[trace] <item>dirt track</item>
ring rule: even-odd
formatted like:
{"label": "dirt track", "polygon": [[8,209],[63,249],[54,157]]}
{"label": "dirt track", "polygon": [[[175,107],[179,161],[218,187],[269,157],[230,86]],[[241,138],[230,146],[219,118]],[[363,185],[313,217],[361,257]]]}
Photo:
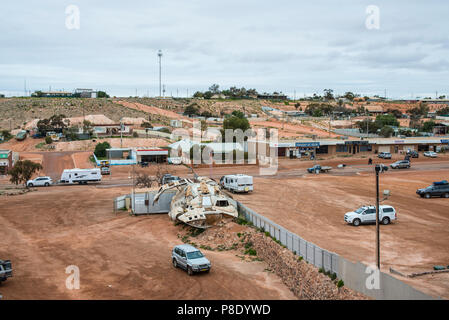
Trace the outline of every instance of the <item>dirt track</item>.
{"label": "dirt track", "polygon": [[[367,171],[368,166],[356,165],[357,172],[347,176],[343,175],[327,174],[315,175],[305,174],[294,176],[280,174],[277,178],[267,177],[255,177],[255,193],[247,195],[237,195],[236,198],[270,219],[320,246],[352,260],[371,264],[375,262],[375,225],[365,225],[357,228],[346,224],[343,219],[344,214],[366,204],[375,204],[375,179],[373,171]],[[390,171],[382,175],[380,189],[390,189],[391,197],[383,203],[395,206],[399,221],[387,226],[381,226],[381,249],[382,269],[387,272],[390,266],[406,274],[416,272],[432,270],[434,265],[449,265],[449,200],[440,198],[423,199],[416,195],[416,189],[427,186],[436,181],[449,178],[449,164],[421,158],[420,162],[414,161],[414,170]],[[449,298],[449,274],[441,274],[421,277],[406,281],[429,294]],[[354,168],[346,168],[341,171],[347,171]],[[424,163],[429,160],[434,164]]]}
{"label": "dirt track", "polygon": [[[14,277],[3,284],[0,289],[4,299],[295,299],[294,295],[283,285],[278,277],[266,271],[264,262],[244,262],[232,252],[206,252],[214,266],[210,273],[189,277],[184,271],[171,267],[170,250],[174,245],[182,243],[177,237],[178,228],[164,215],[132,217],[125,213],[113,215],[111,198],[124,193],[124,189],[99,189],[93,186],[62,186],[41,189],[23,196],[1,197],[0,232],[4,245],[0,249],[0,257],[13,260]],[[65,286],[67,275],[65,270],[70,264],[80,267],[81,284],[80,290],[68,290]]]}

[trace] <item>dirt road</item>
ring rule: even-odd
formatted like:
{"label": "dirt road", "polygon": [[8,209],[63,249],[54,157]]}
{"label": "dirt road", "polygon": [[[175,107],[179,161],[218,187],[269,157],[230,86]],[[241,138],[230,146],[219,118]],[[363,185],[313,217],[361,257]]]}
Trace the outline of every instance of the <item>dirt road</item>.
{"label": "dirt road", "polygon": [[[170,252],[173,246],[183,242],[176,236],[179,229],[166,215],[132,217],[125,213],[114,215],[112,211],[112,198],[127,192],[122,188],[100,189],[93,186],[62,186],[46,188],[22,196],[0,197],[0,231],[2,242],[0,257],[13,260],[14,277],[5,282],[0,288],[3,299],[281,299],[295,299],[294,295],[283,285],[278,277],[265,270],[266,266],[263,262],[244,262],[232,252],[206,252],[214,267],[210,273],[190,277],[183,271],[172,267]],[[66,268],[72,264],[80,268],[80,290],[70,290],[66,288]]]}
{"label": "dirt road", "polygon": [[[373,171],[359,166],[361,171],[348,175],[322,174],[318,175],[304,174],[293,176],[284,175],[276,178],[268,177],[255,177],[255,193],[234,196],[239,200],[264,216],[322,247],[355,261],[371,264],[375,262],[375,225],[355,227],[345,224],[343,217],[346,212],[352,211],[363,205],[375,203],[375,179]],[[381,257],[383,270],[388,272],[390,266],[406,274],[432,270],[434,265],[449,265],[449,200],[440,198],[423,199],[416,195],[416,189],[430,185],[434,181],[449,180],[449,167],[445,164],[436,164],[432,166],[428,164],[415,164],[415,170],[389,171],[380,177],[380,191],[387,189],[391,191],[391,197],[383,203],[394,206],[398,212],[398,221],[390,225],[381,226]],[[416,278],[406,281],[429,294],[449,298],[449,273]]]}

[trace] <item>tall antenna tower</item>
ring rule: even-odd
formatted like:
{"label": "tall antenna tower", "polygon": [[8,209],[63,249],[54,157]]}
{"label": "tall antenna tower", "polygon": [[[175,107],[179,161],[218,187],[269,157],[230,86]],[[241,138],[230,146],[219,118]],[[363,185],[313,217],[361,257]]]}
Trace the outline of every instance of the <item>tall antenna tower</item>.
{"label": "tall antenna tower", "polygon": [[159,97],[162,97],[162,93],[161,76],[161,60],[163,55],[161,50],[158,51],[159,63]]}

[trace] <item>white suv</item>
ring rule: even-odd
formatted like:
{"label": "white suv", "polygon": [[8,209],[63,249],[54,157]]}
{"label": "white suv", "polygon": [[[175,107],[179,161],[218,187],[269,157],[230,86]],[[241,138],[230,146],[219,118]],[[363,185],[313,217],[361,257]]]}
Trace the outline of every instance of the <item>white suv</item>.
{"label": "white suv", "polygon": [[50,177],[37,177],[37,178],[30,180],[27,181],[27,185],[28,187],[39,186],[49,186],[54,183]]}
{"label": "white suv", "polygon": [[[363,206],[352,212],[346,213],[344,217],[344,221],[355,226],[359,226],[360,224],[375,223],[376,221],[376,206]],[[397,220],[397,213],[395,209],[391,206],[387,205],[381,205],[379,214],[381,223],[385,225],[389,224],[392,220]]]}

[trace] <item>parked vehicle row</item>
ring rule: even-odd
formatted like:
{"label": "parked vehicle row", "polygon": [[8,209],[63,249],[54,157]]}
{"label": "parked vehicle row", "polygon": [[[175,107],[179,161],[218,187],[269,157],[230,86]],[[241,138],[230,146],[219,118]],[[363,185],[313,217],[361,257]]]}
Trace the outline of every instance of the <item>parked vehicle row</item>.
{"label": "parked vehicle row", "polygon": [[[414,150],[408,150],[406,154],[406,157],[409,158],[419,158],[419,154],[418,151]],[[386,159],[390,159],[392,158],[392,154],[389,152],[381,152],[378,154],[378,158]],[[439,155],[436,152],[432,151],[426,151],[422,154],[426,157],[430,157],[435,158]]]}

